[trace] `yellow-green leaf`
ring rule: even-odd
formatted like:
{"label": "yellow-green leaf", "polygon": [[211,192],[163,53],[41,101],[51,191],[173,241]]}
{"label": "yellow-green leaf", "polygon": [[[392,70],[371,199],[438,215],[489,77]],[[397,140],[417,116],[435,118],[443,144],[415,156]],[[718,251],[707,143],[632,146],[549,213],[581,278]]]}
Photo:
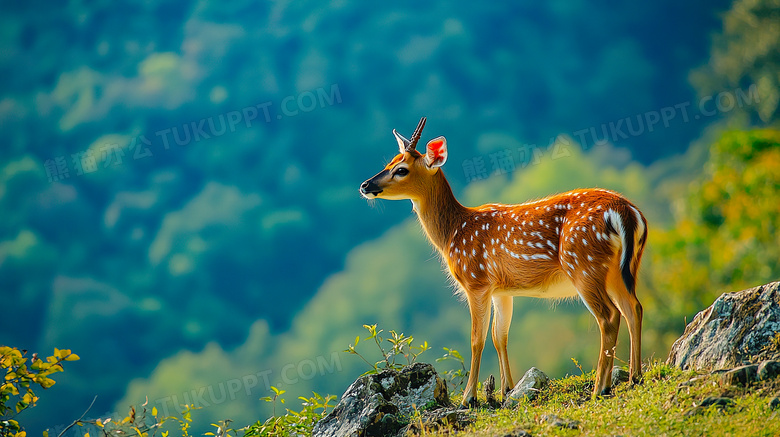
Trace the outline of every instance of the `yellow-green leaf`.
{"label": "yellow-green leaf", "polygon": [[39,382],[39,383],[44,389],[48,389],[49,388],[55,384],[55,381],[49,378],[43,377],[42,377]]}

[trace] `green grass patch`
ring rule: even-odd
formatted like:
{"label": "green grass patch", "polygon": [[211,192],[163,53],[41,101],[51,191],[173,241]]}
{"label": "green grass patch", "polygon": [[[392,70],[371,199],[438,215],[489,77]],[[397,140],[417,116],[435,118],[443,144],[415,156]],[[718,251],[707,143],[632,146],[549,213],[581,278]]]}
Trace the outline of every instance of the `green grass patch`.
{"label": "green grass patch", "polygon": [[[503,410],[480,409],[475,411],[477,421],[458,436],[503,436],[521,428],[534,436],[549,435],[571,436],[580,435],[603,436],[677,435],[694,436],[780,436],[780,409],[772,410],[769,401],[780,394],[780,381],[775,381],[745,388],[722,385],[718,375],[702,374],[673,368],[659,362],[653,362],[646,371],[643,384],[635,386],[622,384],[615,388],[614,394],[611,398],[589,399],[595,377],[593,372],[554,380],[535,400],[522,402],[516,408]],[[726,407],[712,406],[697,408],[706,397],[725,397],[731,399]],[[579,422],[576,429],[563,428],[550,423],[544,416],[555,415],[564,420]],[[452,435],[447,429],[425,435]]]}

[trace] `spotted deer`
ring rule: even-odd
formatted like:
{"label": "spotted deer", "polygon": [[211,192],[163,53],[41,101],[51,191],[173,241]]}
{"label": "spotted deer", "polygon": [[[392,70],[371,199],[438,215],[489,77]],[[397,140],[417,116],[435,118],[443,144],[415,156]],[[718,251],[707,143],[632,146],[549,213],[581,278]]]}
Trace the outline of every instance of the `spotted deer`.
{"label": "spotted deer", "polygon": [[647,236],[647,221],[633,204],[617,193],[603,189],[579,189],[516,205],[490,204],[467,208],[457,201],[441,168],[448,158],[447,140],[442,136],[429,141],[423,155],[415,148],[426,121],[424,116],[409,140],[393,130],[400,152],[375,176],[362,183],[359,191],[367,199],[409,199],[428,238],[437,250],[468,305],[471,317],[471,358],[469,378],[463,396],[463,406],[474,406],[482,353],[486,339],[492,306],[492,339],[498,354],[502,392],[506,394],[513,386],[507,349],[508,332],[512,317],[514,296],[559,299],[578,296],[597,320],[601,338],[593,397],[609,394],[611,389],[611,372],[621,315],[626,319],[630,337],[630,377],[635,384],[641,380],[641,341],[642,307],[635,294],[636,277]]}

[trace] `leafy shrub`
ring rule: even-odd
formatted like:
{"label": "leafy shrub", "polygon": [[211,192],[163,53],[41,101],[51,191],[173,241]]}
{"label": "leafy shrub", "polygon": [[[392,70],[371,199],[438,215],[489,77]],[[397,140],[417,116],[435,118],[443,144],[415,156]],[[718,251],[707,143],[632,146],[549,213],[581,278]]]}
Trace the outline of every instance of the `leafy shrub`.
{"label": "leafy shrub", "polygon": [[301,410],[297,412],[286,408],[286,413],[282,416],[276,416],[276,405],[277,399],[282,405],[286,401],[280,396],[286,392],[272,386],[273,396],[260,399],[273,404],[273,415],[264,422],[258,422],[246,428],[244,437],[287,436],[301,436],[310,435],[315,424],[327,414],[327,408],[334,406],[329,403],[336,400],[336,396],[332,395],[322,396],[315,392],[311,398],[298,397],[303,401]]}
{"label": "leafy shrub", "polygon": [[[407,337],[402,333],[398,333],[394,330],[389,331],[390,337],[385,339],[381,334],[385,331],[381,329],[377,330],[377,325],[363,325],[370,335],[362,339],[363,342],[373,340],[381,353],[382,359],[373,364],[357,351],[356,347],[361,340],[357,335],[353,346],[351,343],[348,348],[344,351],[359,357],[372,368],[362,375],[377,373],[385,369],[392,369],[399,370],[405,366],[415,363],[418,356],[429,349],[427,341],[418,346],[411,346],[414,339],[412,336]],[[391,345],[387,350],[383,345],[386,340]],[[403,357],[406,362],[398,361],[398,357]]]}
{"label": "leafy shrub", "polygon": [[74,354],[68,349],[55,349],[52,356],[47,357],[45,361],[39,358],[37,353],[33,353],[31,358],[26,357],[28,351],[6,346],[0,346],[0,369],[5,370],[4,380],[0,388],[0,437],[8,436],[21,437],[27,436],[24,429],[15,418],[21,412],[35,405],[39,398],[35,393],[33,389],[36,384],[45,390],[49,388],[56,383],[50,376],[64,370],[62,363],[66,361],[75,361],[80,359],[78,355]]}

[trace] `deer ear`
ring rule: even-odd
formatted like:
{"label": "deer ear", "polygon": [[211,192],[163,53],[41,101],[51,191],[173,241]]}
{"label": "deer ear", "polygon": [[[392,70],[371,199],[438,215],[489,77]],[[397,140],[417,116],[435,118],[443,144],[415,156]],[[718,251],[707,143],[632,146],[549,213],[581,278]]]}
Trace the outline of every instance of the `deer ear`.
{"label": "deer ear", "polygon": [[410,141],[401,135],[394,129],[393,130],[393,134],[397,141],[399,148],[399,153],[403,155],[406,151],[406,150],[410,143]]}
{"label": "deer ear", "polygon": [[425,163],[430,168],[437,168],[442,166],[446,162],[448,153],[447,152],[447,144],[446,139],[443,135],[428,142],[426,148]]}

